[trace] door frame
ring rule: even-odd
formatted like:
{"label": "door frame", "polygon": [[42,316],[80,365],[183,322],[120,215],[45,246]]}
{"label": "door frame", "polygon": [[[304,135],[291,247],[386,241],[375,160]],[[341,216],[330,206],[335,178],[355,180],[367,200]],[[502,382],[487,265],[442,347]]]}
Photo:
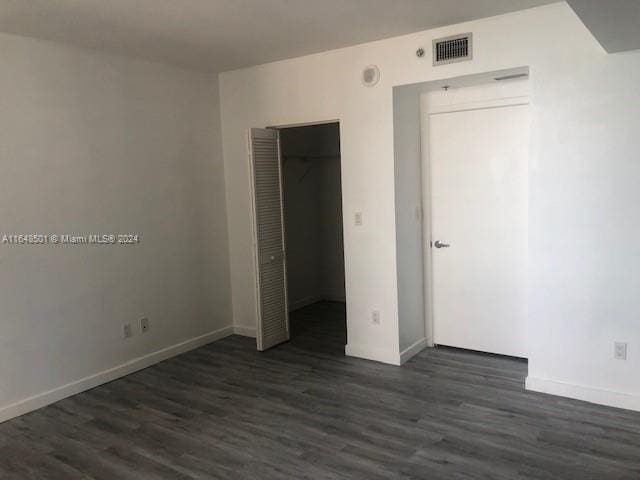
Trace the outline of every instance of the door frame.
{"label": "door frame", "polygon": [[[420,131],[422,183],[422,204],[423,220],[422,224],[423,236],[423,260],[425,331],[426,343],[428,347],[435,347],[434,326],[435,322],[433,308],[434,298],[433,287],[432,208],[431,194],[432,190],[431,163],[430,119],[432,115],[477,110],[482,110],[523,105],[531,105],[531,95],[518,95],[451,104],[439,107],[431,107],[426,97],[431,90],[426,90],[419,95],[420,109]],[[477,84],[462,84],[460,88],[481,86],[483,82],[481,81]],[[527,80],[529,83],[531,78],[527,76]],[[455,84],[455,79],[450,83]]]}
{"label": "door frame", "polygon": [[[246,129],[247,145],[247,160],[249,164],[250,186],[250,197],[252,225],[252,245],[254,265],[254,299],[256,306],[256,342],[258,350],[262,348],[259,332],[261,315],[260,294],[259,257],[257,234],[257,218],[255,208],[255,177],[253,168],[251,140],[251,128],[260,128],[279,131],[277,140],[280,181],[280,207],[283,237],[283,253],[285,288],[285,294],[287,325],[290,334],[288,299],[287,257],[286,234],[286,228],[284,214],[283,169],[279,130],[290,128],[303,127],[338,123],[340,138],[340,171],[342,215],[342,229],[343,255],[346,255],[344,228],[345,228],[345,217],[343,173],[342,137],[342,122],[340,118],[289,124],[270,125],[263,127],[250,127]],[[348,299],[346,280],[346,261],[345,266],[345,299]],[[348,323],[347,325],[347,344],[348,342]]]}

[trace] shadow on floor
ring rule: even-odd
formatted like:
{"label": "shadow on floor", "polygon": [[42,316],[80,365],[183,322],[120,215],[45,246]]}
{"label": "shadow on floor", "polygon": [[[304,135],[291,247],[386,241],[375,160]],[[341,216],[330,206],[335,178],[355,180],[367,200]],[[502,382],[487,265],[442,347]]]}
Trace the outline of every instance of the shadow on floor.
{"label": "shadow on floor", "polygon": [[323,301],[290,312],[291,344],[297,348],[330,355],[344,355],[347,338],[346,317],[346,303]]}

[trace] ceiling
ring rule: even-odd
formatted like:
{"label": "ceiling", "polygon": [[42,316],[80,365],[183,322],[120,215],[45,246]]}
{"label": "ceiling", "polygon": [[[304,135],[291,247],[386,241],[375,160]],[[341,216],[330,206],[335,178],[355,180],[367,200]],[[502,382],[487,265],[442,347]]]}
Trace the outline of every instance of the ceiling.
{"label": "ceiling", "polygon": [[640,0],[567,0],[574,10],[607,52],[612,53],[640,49]]}
{"label": "ceiling", "polygon": [[390,37],[547,4],[556,0],[0,0],[0,31],[67,43],[108,52],[179,65],[185,67],[213,72],[224,71]]}

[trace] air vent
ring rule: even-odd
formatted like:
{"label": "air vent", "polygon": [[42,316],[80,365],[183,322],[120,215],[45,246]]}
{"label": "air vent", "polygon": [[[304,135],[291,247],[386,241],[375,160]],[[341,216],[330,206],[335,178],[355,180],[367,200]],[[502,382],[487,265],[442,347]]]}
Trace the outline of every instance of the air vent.
{"label": "air vent", "polygon": [[472,58],[472,49],[473,45],[472,38],[472,33],[467,33],[436,39],[433,42],[433,66],[471,60]]}

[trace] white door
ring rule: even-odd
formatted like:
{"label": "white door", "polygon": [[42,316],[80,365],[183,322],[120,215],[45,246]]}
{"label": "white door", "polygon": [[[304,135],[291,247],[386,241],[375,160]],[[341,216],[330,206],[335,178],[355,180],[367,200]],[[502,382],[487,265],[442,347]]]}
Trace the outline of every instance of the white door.
{"label": "white door", "polygon": [[287,291],[282,192],[282,177],[278,134],[277,130],[251,129],[250,135],[251,169],[253,193],[254,233],[256,274],[257,280],[258,328],[256,337],[258,350],[262,351],[289,340],[289,323],[287,303]]}
{"label": "white door", "polygon": [[529,139],[528,105],[512,105],[493,108],[431,114],[429,120],[432,216],[433,308],[434,343],[449,346],[520,357],[525,357],[526,271],[528,213],[527,203]]}

